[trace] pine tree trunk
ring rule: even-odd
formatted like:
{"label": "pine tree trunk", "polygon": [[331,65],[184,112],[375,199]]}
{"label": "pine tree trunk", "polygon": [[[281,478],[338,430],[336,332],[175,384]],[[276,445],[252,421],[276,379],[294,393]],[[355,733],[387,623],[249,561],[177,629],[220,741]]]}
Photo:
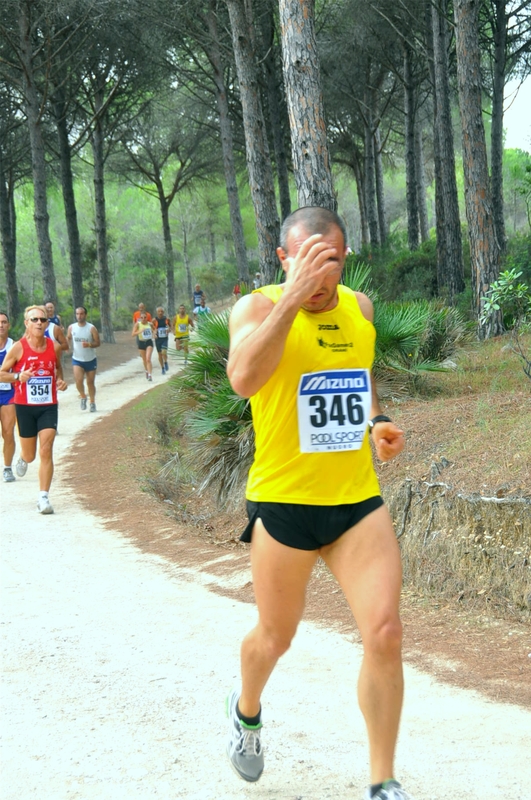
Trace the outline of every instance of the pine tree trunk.
{"label": "pine tree trunk", "polygon": [[192,308],[194,305],[193,299],[192,282],[192,278],[189,258],[188,247],[188,238],[187,233],[186,224],[183,220],[182,226],[183,236],[183,259],[187,281],[188,296],[189,296],[191,300]]}
{"label": "pine tree trunk", "polygon": [[10,194],[13,188],[9,186],[7,177],[4,170],[3,154],[0,146],[0,233],[2,248],[3,262],[6,285],[7,303],[7,312],[10,320],[14,320],[20,311],[20,304],[16,272],[16,255],[14,229],[14,220],[11,213],[12,206]]}
{"label": "pine tree trunk", "polygon": [[68,135],[65,104],[62,89],[57,89],[54,100],[54,110],[57,129],[62,191],[67,232],[69,244],[70,268],[73,305],[74,309],[84,305],[84,292],[82,276],[82,256],[79,230],[75,200],[73,179],[71,163],[71,150]]}
{"label": "pine tree trunk", "polygon": [[[104,187],[104,156],[103,133],[100,120],[96,119],[91,137],[94,165],[95,221],[95,227],[98,267],[99,306],[100,312],[102,340],[107,343],[115,343],[115,338],[113,333],[110,294],[110,273],[108,263],[107,232],[106,221],[106,211]],[[99,100],[97,110],[101,109],[101,100]]]}
{"label": "pine tree trunk", "polygon": [[506,245],[506,238],[504,214],[503,175],[503,110],[506,64],[507,26],[507,20],[505,10],[506,0],[495,0],[496,12],[496,26],[494,34],[493,96],[492,103],[491,148],[491,174],[494,221],[496,233],[501,254],[505,253]]}
{"label": "pine tree trunk", "polygon": [[456,177],[453,132],[451,112],[447,49],[448,41],[448,23],[445,15],[448,5],[448,0],[444,0],[443,7],[440,12],[436,5],[431,6],[431,25],[433,49],[434,121],[437,233],[437,258],[438,290],[440,295],[447,293],[449,302],[453,304],[457,295],[465,288],[461,228]]}
{"label": "pine tree trunk", "polygon": [[31,34],[31,24],[28,1],[24,0],[19,7],[20,52],[23,68],[24,110],[27,118],[31,150],[32,170],[34,197],[34,217],[42,274],[44,299],[57,305],[57,293],[53,262],[52,245],[49,233],[49,217],[47,203],[46,166],[44,140],[42,130],[41,105],[34,79]]}
{"label": "pine tree trunk", "polygon": [[352,165],[354,173],[356,184],[360,217],[360,230],[361,246],[365,248],[369,246],[369,229],[366,209],[365,186],[364,176],[359,157],[356,153]]}
{"label": "pine tree trunk", "polygon": [[378,125],[374,134],[374,153],[376,193],[378,214],[378,220],[380,235],[380,245],[385,245],[388,235],[388,230],[384,186],[384,175],[382,159],[380,128]]}
{"label": "pine tree trunk", "polygon": [[284,82],[286,92],[292,143],[292,158],[299,206],[320,206],[335,210],[337,202],[333,187],[323,105],[317,44],[314,31],[314,0],[279,0],[279,6],[282,41]]}
{"label": "pine tree trunk", "polygon": [[280,207],[282,222],[291,212],[291,201],[289,187],[288,163],[286,154],[284,128],[282,124],[284,117],[283,102],[279,86],[275,53],[275,33],[274,16],[270,6],[267,14],[263,15],[262,20],[263,38],[266,50],[263,60],[266,79],[269,112],[268,119],[274,148]]}
{"label": "pine tree trunk", "polygon": [[417,116],[415,126],[415,156],[417,175],[417,203],[419,214],[420,236],[422,242],[429,241],[429,228],[428,213],[426,193],[426,175],[424,161],[424,152],[422,134],[422,127],[418,115]]}
{"label": "pine tree trunk", "polygon": [[463,142],[463,158],[466,207],[470,248],[474,305],[478,323],[478,337],[482,339],[501,334],[503,329],[501,314],[497,314],[486,323],[480,321],[484,299],[490,284],[499,276],[500,262],[500,252],[494,227],[492,201],[488,170],[486,142],[482,114],[482,92],[480,50],[478,37],[480,0],[455,0],[454,7],[456,31],[457,74]]}
{"label": "pine tree trunk", "polygon": [[280,233],[280,229],[274,189],[274,183],[259,88],[258,71],[251,46],[250,32],[243,0],[225,0],[229,11],[234,51],[242,106],[246,148],[246,154],[251,194],[255,213],[259,252],[260,269],[267,283],[272,282],[278,261],[276,254]]}
{"label": "pine tree trunk", "polygon": [[364,118],[364,136],[365,150],[364,154],[365,202],[370,243],[371,247],[378,247],[380,243],[380,239],[376,195],[374,145],[373,126],[371,108],[370,91],[366,92],[368,100],[366,104],[366,114]]}
{"label": "pine tree trunk", "polygon": [[208,56],[213,68],[216,100],[219,116],[222,157],[233,239],[239,280],[248,283],[250,279],[248,261],[243,226],[234,158],[234,151],[232,129],[226,88],[223,75],[223,61],[221,55],[215,10],[210,8],[207,19],[210,36],[210,44],[208,48]]}
{"label": "pine tree trunk", "polygon": [[166,312],[170,319],[174,318],[176,312],[175,295],[174,260],[174,255],[169,216],[169,205],[165,197],[162,183],[157,186],[162,220],[163,234],[165,250],[166,266],[166,297],[167,299]]}
{"label": "pine tree trunk", "polygon": [[404,104],[405,126],[405,149],[406,183],[407,224],[408,232],[408,245],[411,252],[419,247],[419,213],[417,201],[418,192],[417,185],[417,174],[415,156],[415,89],[412,70],[412,53],[410,45],[405,41],[404,46]]}

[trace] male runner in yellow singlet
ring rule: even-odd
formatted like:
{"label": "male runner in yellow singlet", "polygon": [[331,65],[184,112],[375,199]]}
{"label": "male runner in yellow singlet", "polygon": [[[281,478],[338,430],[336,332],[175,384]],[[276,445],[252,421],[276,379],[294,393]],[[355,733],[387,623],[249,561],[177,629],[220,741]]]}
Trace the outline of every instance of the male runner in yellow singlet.
{"label": "male runner in yellow singlet", "polygon": [[244,638],[241,651],[242,688],[228,696],[229,734],[227,750],[232,766],[245,781],[259,780],[264,764],[261,740],[261,694],[278,659],[288,649],[304,610],[306,586],[319,555],[336,577],[350,605],[362,637],[364,654],[358,685],[359,702],[368,730],[371,782],[364,800],[409,800],[409,796],[394,777],[394,756],[403,696],[399,602],[401,583],[401,559],[390,516],[382,501],[372,461],[369,435],[382,462],[400,454],[404,444],[403,432],[381,412],[371,375],[375,339],[372,304],[368,297],[339,285],[346,253],[345,227],[339,216],[323,208],[302,208],[290,215],[283,224],[278,255],[286,276],[284,285],[262,287],[235,304],[230,321],[231,344],[227,372],[236,393],[250,398],[256,437],[256,450],[247,485],[249,524],[241,539],[250,541],[253,582],[259,617],[257,626]]}
{"label": "male runner in yellow singlet", "polygon": [[186,312],[185,305],[180,305],[174,320],[174,338],[177,351],[184,350],[184,365],[187,365],[189,350],[190,329],[194,327],[194,320]]}

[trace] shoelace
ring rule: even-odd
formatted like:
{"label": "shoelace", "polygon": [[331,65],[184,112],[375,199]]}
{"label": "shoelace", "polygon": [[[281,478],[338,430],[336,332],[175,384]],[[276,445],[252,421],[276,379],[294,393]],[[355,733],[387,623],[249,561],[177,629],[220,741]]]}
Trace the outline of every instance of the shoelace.
{"label": "shoelace", "polygon": [[261,749],[260,735],[259,731],[250,730],[242,727],[240,729],[240,735],[235,744],[234,750],[245,756],[256,756],[260,755]]}

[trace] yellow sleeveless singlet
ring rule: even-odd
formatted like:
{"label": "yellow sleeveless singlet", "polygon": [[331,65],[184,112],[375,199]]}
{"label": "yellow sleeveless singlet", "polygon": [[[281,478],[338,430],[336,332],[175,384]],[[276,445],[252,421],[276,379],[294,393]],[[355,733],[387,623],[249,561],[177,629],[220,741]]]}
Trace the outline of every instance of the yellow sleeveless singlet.
{"label": "yellow sleeveless singlet", "polygon": [[[333,310],[313,314],[302,309],[298,312],[288,336],[281,360],[273,376],[250,400],[256,439],[255,459],[249,473],[246,496],[251,501],[274,502],[316,505],[336,505],[359,502],[380,494],[378,482],[374,469],[367,428],[364,433],[361,449],[326,452],[301,452],[299,434],[297,402],[299,382],[302,375],[327,370],[344,370],[371,369],[374,358],[375,328],[362,314],[354,292],[339,284],[338,289],[339,302]],[[281,286],[266,286],[257,290],[276,303],[282,295]]]}
{"label": "yellow sleeveless singlet", "polygon": [[186,314],[184,317],[176,316],[175,323],[175,338],[189,338],[189,315]]}

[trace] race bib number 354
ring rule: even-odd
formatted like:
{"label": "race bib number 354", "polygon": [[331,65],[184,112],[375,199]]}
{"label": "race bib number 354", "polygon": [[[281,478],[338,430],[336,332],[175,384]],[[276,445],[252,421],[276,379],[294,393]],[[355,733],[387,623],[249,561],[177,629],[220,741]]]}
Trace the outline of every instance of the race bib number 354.
{"label": "race bib number 354", "polygon": [[300,449],[302,453],[323,452],[331,452],[360,449],[366,432],[371,406],[371,387],[369,370],[341,370],[302,374],[299,384],[297,403]]}

